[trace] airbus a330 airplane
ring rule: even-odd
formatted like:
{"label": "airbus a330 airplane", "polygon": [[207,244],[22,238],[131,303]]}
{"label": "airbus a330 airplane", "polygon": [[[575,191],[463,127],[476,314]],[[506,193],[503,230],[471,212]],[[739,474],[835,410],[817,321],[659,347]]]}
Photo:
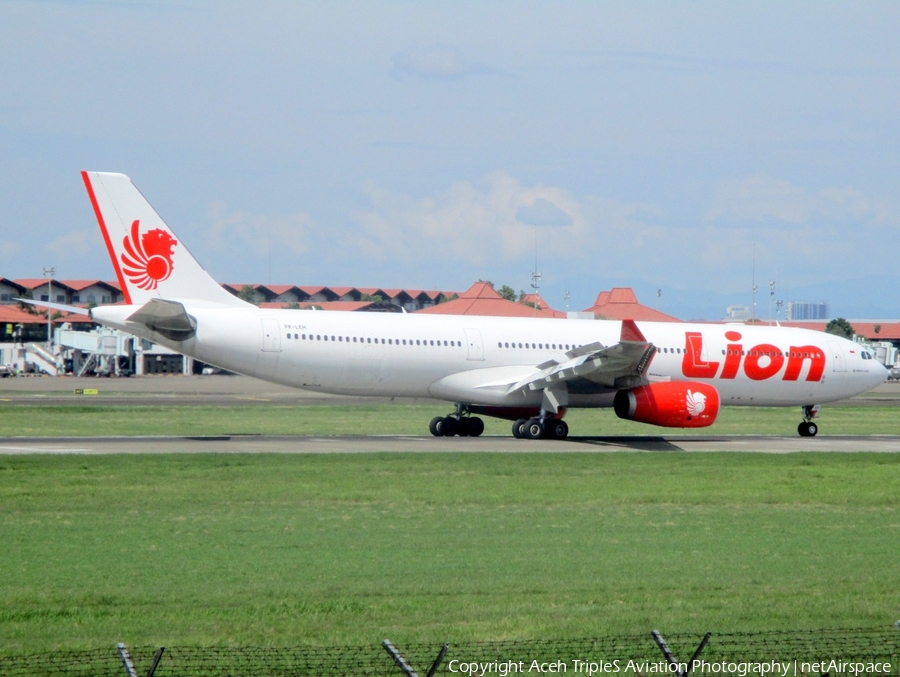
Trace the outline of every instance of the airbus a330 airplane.
{"label": "airbus a330 airplane", "polygon": [[857,343],[819,332],[793,328],[741,325],[600,321],[263,309],[236,298],[213,280],[124,174],[85,172],[81,173],[125,299],[125,304],[94,307],[90,313],[94,321],[167,346],[178,352],[231,371],[298,388],[334,394],[431,398],[455,403],[455,413],[430,421],[433,435],[480,435],[485,427],[478,414],[513,420],[514,437],[567,437],[566,408],[612,406],[619,417],[666,427],[692,428],[712,425],[721,406],[802,406],[801,436],[815,436],[818,405],[863,393],[886,380],[887,370]]}

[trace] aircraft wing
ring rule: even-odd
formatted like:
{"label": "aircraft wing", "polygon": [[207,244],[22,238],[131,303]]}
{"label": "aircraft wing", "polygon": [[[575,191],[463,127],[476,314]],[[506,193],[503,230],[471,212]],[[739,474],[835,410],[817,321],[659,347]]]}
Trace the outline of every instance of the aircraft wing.
{"label": "aircraft wing", "polygon": [[535,371],[511,386],[508,391],[557,389],[564,384],[575,379],[583,378],[607,387],[631,387],[642,381],[643,373],[655,354],[656,348],[647,341],[633,320],[623,320],[620,341],[610,347],[597,342],[570,350],[558,359],[552,359],[537,366]]}
{"label": "aircraft wing", "polygon": [[517,365],[465,371],[451,374],[431,384],[429,391],[434,397],[451,401],[472,401],[487,405],[512,406],[525,401],[534,401],[534,395],[540,394],[541,407],[554,412],[567,405],[570,385],[577,390],[583,389],[584,381],[590,381],[598,390],[635,387],[647,383],[644,373],[657,349],[645,339],[633,320],[623,320],[619,342],[608,347],[598,342],[577,347],[535,366]]}

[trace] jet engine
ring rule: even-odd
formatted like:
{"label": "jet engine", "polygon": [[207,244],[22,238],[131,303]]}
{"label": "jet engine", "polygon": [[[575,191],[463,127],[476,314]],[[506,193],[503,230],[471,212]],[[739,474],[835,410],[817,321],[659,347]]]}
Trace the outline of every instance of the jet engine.
{"label": "jet engine", "polygon": [[614,410],[620,418],[666,427],[692,428],[710,426],[715,420],[719,411],[720,401],[717,390],[709,385],[696,382],[659,382],[631,389],[617,391],[614,400]]}

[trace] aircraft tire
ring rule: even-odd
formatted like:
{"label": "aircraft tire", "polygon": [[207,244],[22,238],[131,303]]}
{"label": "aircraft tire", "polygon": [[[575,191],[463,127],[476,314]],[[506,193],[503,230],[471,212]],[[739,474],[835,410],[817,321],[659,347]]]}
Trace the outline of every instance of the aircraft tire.
{"label": "aircraft tire", "polygon": [[815,437],[818,431],[818,426],[814,422],[808,421],[804,421],[799,424],[798,428],[798,432],[800,436],[805,437]]}
{"label": "aircraft tire", "polygon": [[471,435],[471,427],[470,418],[464,418],[459,419],[458,431],[457,434],[461,437],[467,437]]}
{"label": "aircraft tire", "polygon": [[470,417],[468,420],[468,432],[469,436],[474,437],[479,437],[484,431],[484,422],[481,418],[477,417]]}
{"label": "aircraft tire", "polygon": [[539,419],[531,419],[526,422],[524,429],[526,439],[539,439],[544,436],[545,430],[544,426]]}
{"label": "aircraft tire", "polygon": [[517,419],[513,424],[512,429],[512,433],[515,438],[520,439],[525,438],[525,426],[528,421],[525,419]]}
{"label": "aircraft tire", "polygon": [[459,421],[455,418],[451,416],[448,416],[444,418],[440,427],[442,436],[453,437],[459,432]]}
{"label": "aircraft tire", "polygon": [[429,430],[433,436],[439,437],[442,436],[441,427],[444,417],[437,416],[432,419],[429,424]]}
{"label": "aircraft tire", "polygon": [[561,420],[556,420],[551,422],[548,428],[548,432],[552,438],[560,440],[566,439],[569,431],[567,423]]}

